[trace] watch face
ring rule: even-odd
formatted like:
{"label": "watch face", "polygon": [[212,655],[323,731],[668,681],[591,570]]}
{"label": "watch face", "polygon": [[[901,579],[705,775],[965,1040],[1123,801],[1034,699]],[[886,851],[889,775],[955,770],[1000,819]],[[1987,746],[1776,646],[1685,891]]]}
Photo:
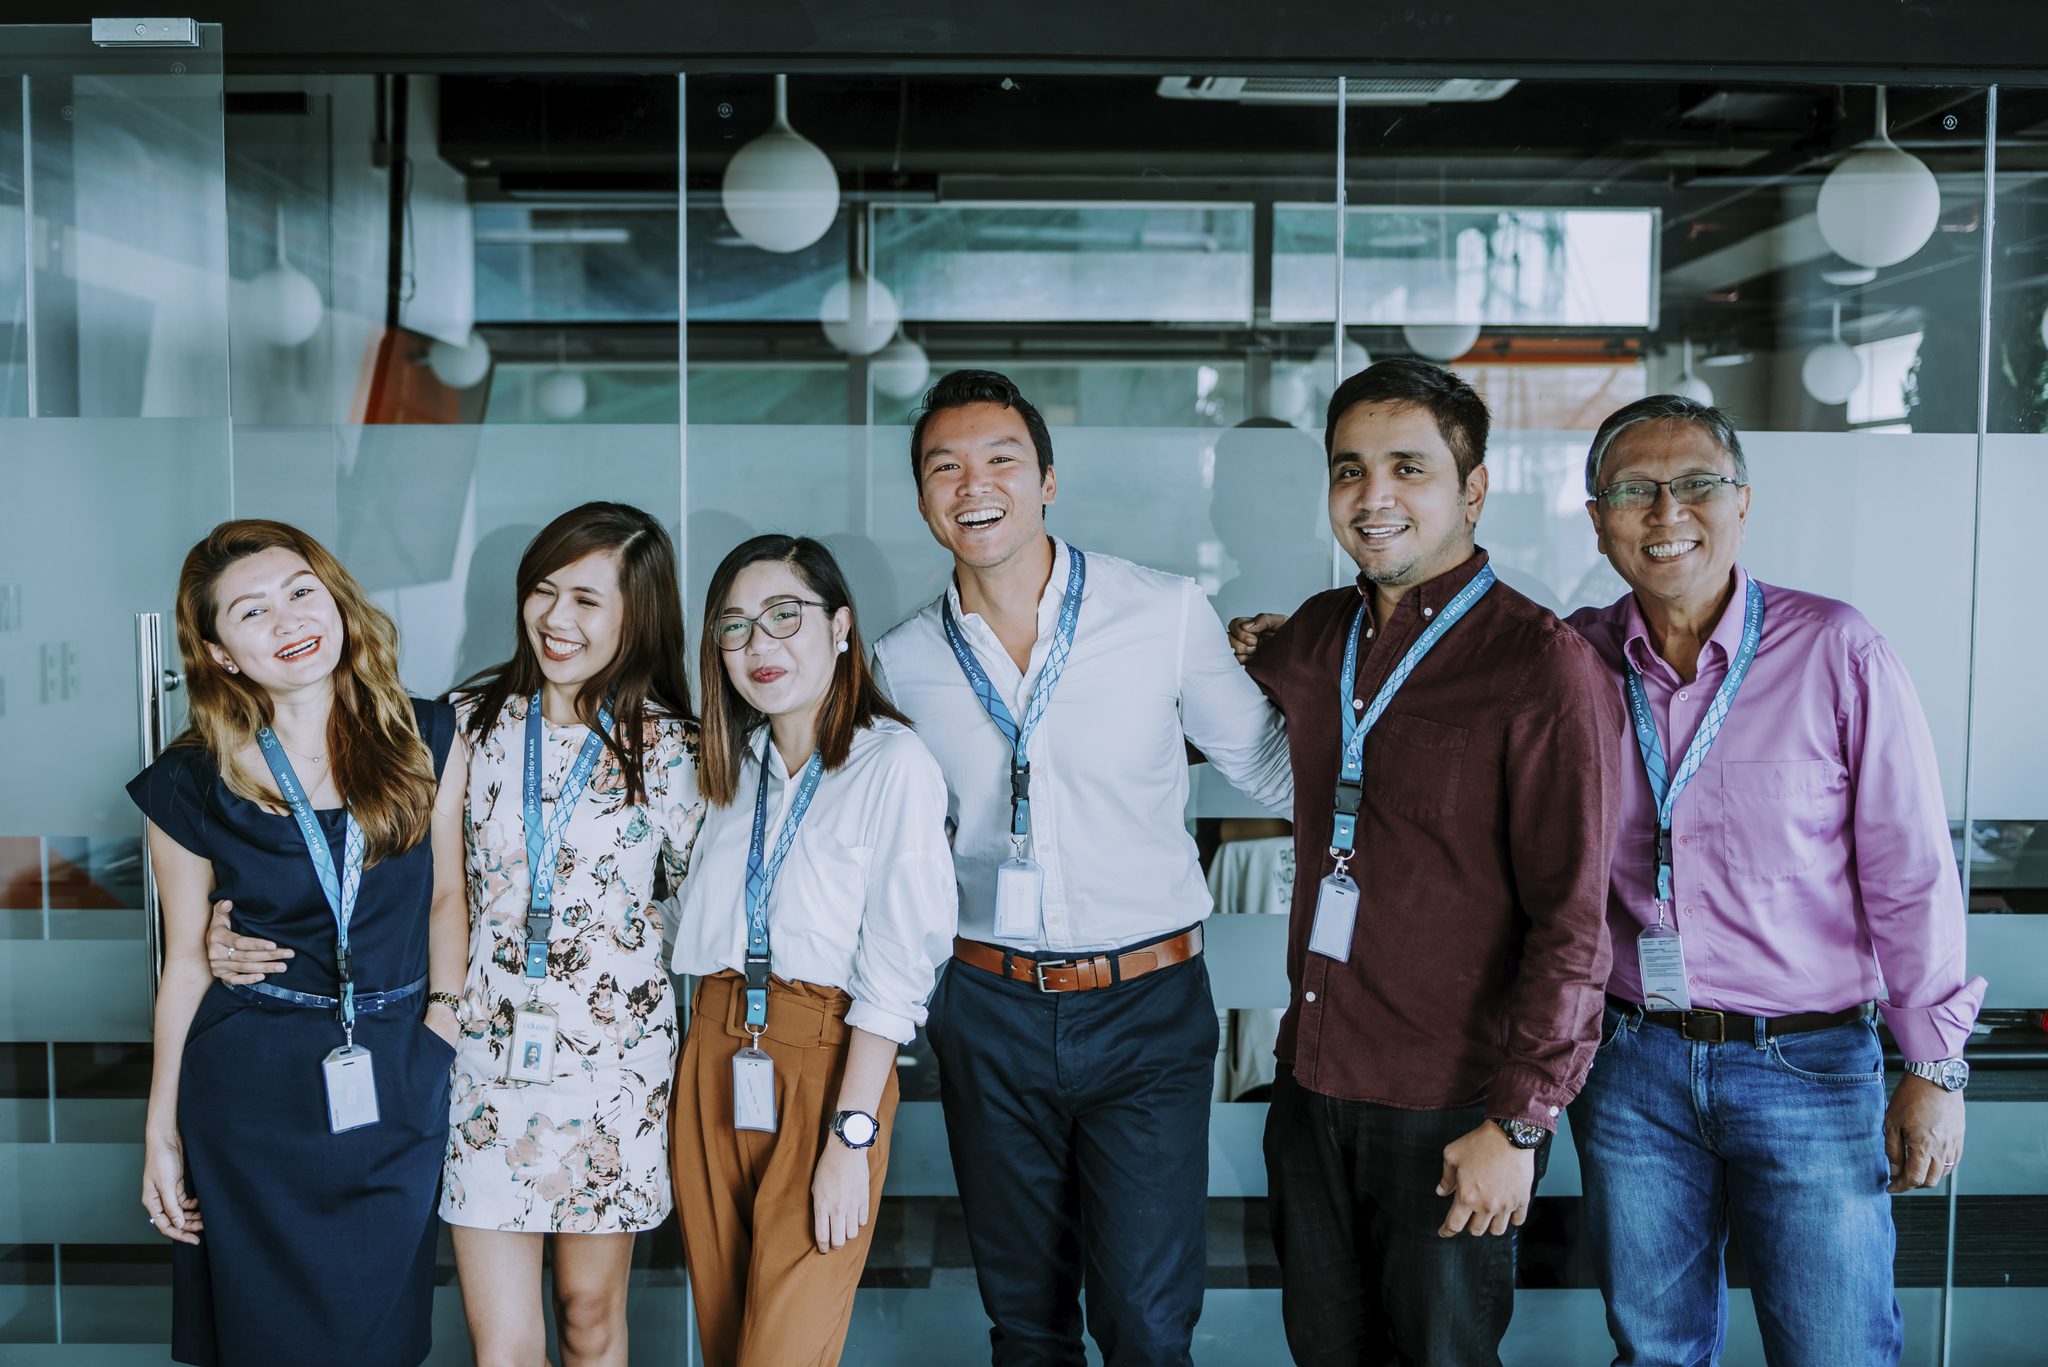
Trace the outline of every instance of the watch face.
{"label": "watch face", "polygon": [[1940,1084],[1946,1089],[1952,1091],[1961,1089],[1966,1085],[1969,1072],[1968,1064],[1961,1060],[1947,1060],[1941,1066]]}
{"label": "watch face", "polygon": [[872,1143],[878,1132],[877,1122],[865,1113],[849,1112],[840,1117],[838,1128],[841,1138],[851,1147],[865,1147]]}

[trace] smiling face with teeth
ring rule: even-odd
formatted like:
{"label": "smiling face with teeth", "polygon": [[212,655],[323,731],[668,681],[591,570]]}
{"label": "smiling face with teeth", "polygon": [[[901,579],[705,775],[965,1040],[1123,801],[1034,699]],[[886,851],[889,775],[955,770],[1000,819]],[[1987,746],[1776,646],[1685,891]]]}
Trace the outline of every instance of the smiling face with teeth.
{"label": "smiling face with teeth", "polygon": [[620,589],[618,552],[597,550],[542,577],[522,605],[520,618],[552,697],[546,710],[552,716],[573,710],[581,685],[609,668],[619,651],[624,617],[624,600]]}
{"label": "smiling face with teeth", "polygon": [[217,665],[234,670],[276,697],[326,685],[340,660],[345,637],[340,609],[327,587],[298,553],[283,547],[273,547],[238,559],[221,572],[213,591],[221,605],[215,621],[216,640],[206,645]]}
{"label": "smiling face with teeth", "polygon": [[[1596,498],[1586,502],[1600,550],[1641,599],[1683,610],[1688,615],[1718,616],[1719,602],[1732,591],[1733,569],[1745,530],[1750,488],[1722,486],[1715,496],[1694,505],[1679,504],[1664,487],[1650,509],[1639,511],[1615,510]],[[1603,458],[1596,484],[1603,489],[1623,480],[1667,481],[1693,472],[1737,477],[1734,459],[1703,426],[1680,418],[1638,422],[1617,435]]]}
{"label": "smiling face with teeth", "polygon": [[1381,606],[1389,606],[1406,588],[1430,580],[1462,563],[1474,553],[1474,530],[1483,508],[1488,479],[1486,467],[1479,463],[1461,480],[1455,455],[1431,412],[1418,404],[1386,401],[1356,403],[1341,415],[1333,429],[1329,467],[1329,515],[1336,538],[1367,580],[1391,593]]}
{"label": "smiling face with teeth", "polygon": [[1013,410],[997,403],[975,403],[934,412],[927,421],[919,454],[919,510],[936,540],[963,565],[979,570],[994,569],[1045,544],[1044,508],[1055,500],[1056,481],[1053,469],[1041,470],[1037,452],[1023,418]]}

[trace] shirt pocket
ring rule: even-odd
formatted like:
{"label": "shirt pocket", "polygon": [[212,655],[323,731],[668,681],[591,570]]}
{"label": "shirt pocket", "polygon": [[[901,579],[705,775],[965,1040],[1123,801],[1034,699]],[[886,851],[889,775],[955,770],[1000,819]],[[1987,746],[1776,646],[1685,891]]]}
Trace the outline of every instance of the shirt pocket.
{"label": "shirt pocket", "polygon": [[1775,880],[1806,872],[1819,860],[1830,833],[1839,829],[1846,788],[1846,771],[1828,759],[1727,761],[1721,763],[1723,853],[1727,868],[1736,873]]}
{"label": "shirt pocket", "polygon": [[1469,733],[1467,729],[1414,716],[1388,713],[1373,730],[1369,747],[1367,785],[1374,805],[1424,822],[1456,815]]}

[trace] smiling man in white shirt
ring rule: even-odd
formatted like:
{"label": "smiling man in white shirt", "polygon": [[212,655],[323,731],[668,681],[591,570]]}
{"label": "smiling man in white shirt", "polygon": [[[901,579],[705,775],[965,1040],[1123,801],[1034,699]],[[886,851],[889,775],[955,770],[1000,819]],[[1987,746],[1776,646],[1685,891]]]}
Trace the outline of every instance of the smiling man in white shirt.
{"label": "smiling man in white shirt", "polygon": [[1082,1363],[1080,1292],[1086,1283],[1089,1328],[1109,1367],[1187,1365],[1204,1286],[1208,1119],[1218,1027],[1200,946],[1210,902],[1184,818],[1190,742],[1233,783],[1281,815],[1292,809],[1286,737],[1275,712],[1231,656],[1220,621],[1197,584],[1048,537],[1044,512],[1057,491],[1044,419],[1004,375],[964,370],[944,377],[928,394],[911,439],[921,515],[956,562],[947,593],[877,643],[878,678],[939,762],[949,789],[962,934],[930,1009],[953,1159],[997,1367]]}

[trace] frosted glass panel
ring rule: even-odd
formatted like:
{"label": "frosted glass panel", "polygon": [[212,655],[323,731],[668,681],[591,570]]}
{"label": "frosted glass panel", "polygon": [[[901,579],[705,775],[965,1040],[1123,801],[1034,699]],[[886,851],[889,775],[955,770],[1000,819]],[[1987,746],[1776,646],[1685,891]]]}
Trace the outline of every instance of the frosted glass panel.
{"label": "frosted glass panel", "polygon": [[1977,608],[1979,618],[1972,815],[1977,820],[2042,820],[2048,817],[2048,745],[2040,687],[2048,669],[2048,614],[2044,614],[2040,586],[2048,576],[2048,544],[2040,534],[2040,510],[2048,505],[2048,436],[1995,434],[1986,438],[1980,553],[1982,561]]}
{"label": "frosted glass panel", "polygon": [[0,835],[81,837],[133,836],[139,829],[137,814],[120,786],[137,770],[135,613],[164,613],[168,639],[178,569],[188,548],[228,512],[229,436],[227,419],[42,419],[0,419],[0,423],[0,609],[0,753],[10,774],[64,775],[64,782],[0,784]]}
{"label": "frosted glass panel", "polygon": [[[1932,727],[1949,814],[1960,819],[1969,685],[1970,567],[1967,554],[1940,550],[1971,545],[1976,441],[1969,435],[1752,432],[1742,434],[1754,490],[1742,560],[1763,580],[1849,601],[1883,633],[1906,665]],[[1479,536],[1509,584],[1557,611],[1613,602],[1628,588],[1598,552],[1584,506],[1584,461],[1591,433],[1496,433],[1487,456],[1492,482]],[[1902,552],[1898,526],[1909,507],[1917,553]]]}
{"label": "frosted glass panel", "polygon": [[549,520],[582,502],[603,498],[638,505],[676,532],[682,501],[678,431],[674,425],[603,427],[601,458],[590,451],[593,435],[557,426],[449,425],[342,427],[238,427],[235,501],[239,514],[291,519],[322,536],[399,624],[402,678],[414,693],[431,696],[511,653],[516,565],[526,545]]}

